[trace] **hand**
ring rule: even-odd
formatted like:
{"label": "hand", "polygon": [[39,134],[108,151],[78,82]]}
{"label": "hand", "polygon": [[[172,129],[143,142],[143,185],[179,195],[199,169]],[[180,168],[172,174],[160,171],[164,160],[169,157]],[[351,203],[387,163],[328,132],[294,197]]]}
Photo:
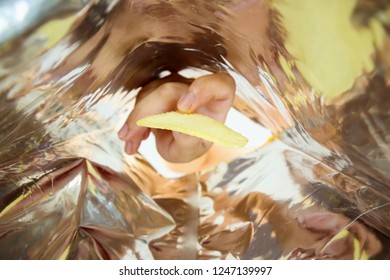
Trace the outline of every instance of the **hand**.
{"label": "hand", "polygon": [[164,159],[170,162],[179,163],[189,162],[203,155],[213,144],[204,140],[177,132],[166,130],[152,129],[136,126],[138,120],[151,115],[178,110],[185,113],[199,113],[210,117],[221,122],[225,121],[228,111],[232,104],[235,92],[235,83],[232,77],[226,73],[216,73],[193,80],[186,79],[178,75],[172,75],[163,79],[153,81],[144,87],[139,94],[134,108],[123,126],[118,133],[119,138],[126,142],[124,151],[128,154],[132,154],[136,153],[142,141],[146,139],[152,130],[156,138],[156,142],[157,150]]}

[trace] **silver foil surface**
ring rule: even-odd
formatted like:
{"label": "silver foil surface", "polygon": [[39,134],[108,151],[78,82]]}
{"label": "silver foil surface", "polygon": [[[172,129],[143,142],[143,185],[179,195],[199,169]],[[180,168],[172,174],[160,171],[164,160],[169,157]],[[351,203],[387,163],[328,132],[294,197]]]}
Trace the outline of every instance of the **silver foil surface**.
{"label": "silver foil surface", "polygon": [[[178,0],[172,1],[154,0],[82,1],[17,0],[0,2],[0,259],[390,259],[390,3],[385,0],[213,0]],[[236,82],[237,89],[234,106],[249,122],[254,122],[268,129],[273,136],[266,143],[237,152],[227,161],[217,161],[171,177],[155,168],[156,158],[146,158],[142,152],[132,156],[125,155],[117,133],[133,106],[140,88],[166,71],[175,72],[187,69],[229,72]]]}

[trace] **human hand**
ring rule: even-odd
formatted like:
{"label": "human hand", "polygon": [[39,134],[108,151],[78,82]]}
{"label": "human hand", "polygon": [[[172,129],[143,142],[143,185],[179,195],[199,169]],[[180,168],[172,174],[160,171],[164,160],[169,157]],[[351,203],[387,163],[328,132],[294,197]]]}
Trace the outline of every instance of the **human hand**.
{"label": "human hand", "polygon": [[178,110],[185,113],[197,113],[205,115],[223,123],[232,104],[235,92],[235,83],[232,77],[226,73],[217,73],[208,75],[192,80],[186,79],[178,75],[174,75],[158,80],[156,80],[146,85],[139,94],[134,108],[123,126],[118,133],[119,138],[126,142],[124,151],[128,154],[132,154],[136,153],[142,141],[148,138],[151,131],[155,136],[157,149],[160,155],[167,161],[177,163],[182,163],[191,161],[205,154],[212,145],[210,142],[178,132],[166,130],[152,129],[136,126],[138,120],[151,115]]}

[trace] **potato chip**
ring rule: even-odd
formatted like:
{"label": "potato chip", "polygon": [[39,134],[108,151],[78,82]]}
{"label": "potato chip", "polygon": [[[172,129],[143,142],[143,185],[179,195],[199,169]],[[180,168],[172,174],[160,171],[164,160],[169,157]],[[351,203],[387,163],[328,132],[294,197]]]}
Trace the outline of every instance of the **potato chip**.
{"label": "potato chip", "polygon": [[200,138],[214,143],[218,145],[229,147],[242,147],[246,145],[248,141],[248,139],[224,125],[224,124],[206,116],[198,114],[188,114],[177,112],[169,112],[161,114],[146,117],[137,121],[137,125],[145,127],[169,130],[175,131]]}

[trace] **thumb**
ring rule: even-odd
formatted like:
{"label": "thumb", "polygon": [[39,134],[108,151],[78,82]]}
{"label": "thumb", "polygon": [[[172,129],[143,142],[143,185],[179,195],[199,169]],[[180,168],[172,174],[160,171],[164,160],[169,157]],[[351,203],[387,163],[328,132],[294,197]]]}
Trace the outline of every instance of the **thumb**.
{"label": "thumb", "polygon": [[235,83],[232,77],[226,73],[218,73],[201,77],[195,80],[190,86],[186,94],[178,101],[177,106],[178,110],[187,113],[191,113],[199,111],[207,111],[211,116],[228,110],[232,104],[235,92]]}

